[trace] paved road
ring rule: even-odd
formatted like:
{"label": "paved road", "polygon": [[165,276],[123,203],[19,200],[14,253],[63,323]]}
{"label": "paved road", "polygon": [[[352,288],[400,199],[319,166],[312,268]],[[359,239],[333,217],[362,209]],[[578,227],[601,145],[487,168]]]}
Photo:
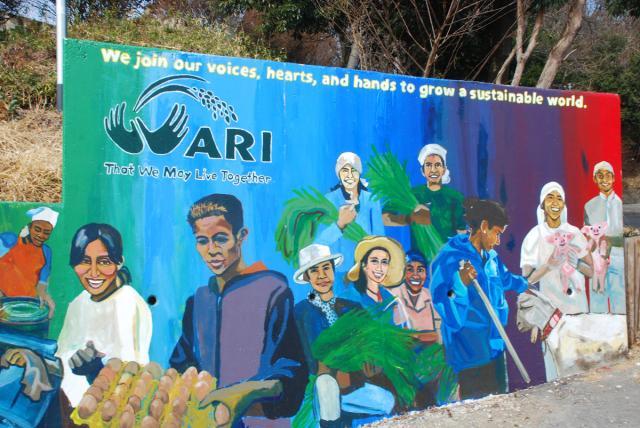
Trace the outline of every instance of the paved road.
{"label": "paved road", "polygon": [[640,229],[640,204],[633,204],[631,205],[624,205],[624,224],[628,226],[632,226]]}
{"label": "paved road", "polygon": [[373,424],[372,426],[397,428],[414,427],[473,427],[486,428],[521,427],[549,428],[554,427],[640,427],[640,350],[635,347],[628,358],[613,366],[593,370],[584,374],[537,386],[510,394],[457,404],[402,416]]}

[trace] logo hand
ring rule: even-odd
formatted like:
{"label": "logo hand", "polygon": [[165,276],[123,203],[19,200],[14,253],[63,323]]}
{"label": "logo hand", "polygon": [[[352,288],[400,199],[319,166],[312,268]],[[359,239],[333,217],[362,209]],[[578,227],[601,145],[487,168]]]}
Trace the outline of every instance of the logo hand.
{"label": "logo hand", "polygon": [[110,109],[109,115],[104,118],[104,127],[107,134],[116,145],[126,152],[132,154],[138,154],[143,150],[144,146],[143,141],[137,130],[133,125],[133,120],[130,121],[131,131],[124,126],[124,112],[126,108],[126,101],[121,104],[117,104],[115,108]]}
{"label": "logo hand", "polygon": [[186,107],[183,105],[179,108],[178,104],[175,104],[171,112],[163,124],[159,128],[151,132],[140,118],[136,118],[136,123],[139,127],[150,148],[153,153],[161,155],[167,154],[173,151],[181,142],[189,130],[187,126],[187,121],[189,117],[186,113]]}

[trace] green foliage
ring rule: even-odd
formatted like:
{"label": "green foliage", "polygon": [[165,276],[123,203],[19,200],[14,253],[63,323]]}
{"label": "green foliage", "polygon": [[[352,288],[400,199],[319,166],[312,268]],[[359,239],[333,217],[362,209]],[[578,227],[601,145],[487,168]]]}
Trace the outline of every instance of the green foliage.
{"label": "green foliage", "polygon": [[[415,339],[411,335],[411,331],[395,326],[392,322],[393,311],[382,311],[380,306],[361,310],[353,310],[342,316],[329,328],[321,333],[312,345],[312,351],[314,358],[332,368],[346,372],[354,372],[362,370],[365,363],[380,367],[395,388],[401,402],[408,404],[413,402],[418,384],[413,371],[415,356],[413,349],[416,343]],[[383,306],[390,302],[383,302]]]}
{"label": "green foliage", "polygon": [[[150,0],[66,0],[67,13],[73,22],[82,21],[107,16],[113,16],[122,19],[132,15],[137,15],[147,5],[152,1]],[[55,0],[50,1],[55,4]]]}
{"label": "green foliage", "polygon": [[[406,169],[406,161],[403,165],[390,150],[381,154],[373,146],[373,155],[368,162],[368,171],[367,176],[374,198],[382,201],[385,211],[406,215],[410,215],[419,203],[413,192]],[[413,239],[421,253],[429,259],[433,258],[444,243],[439,234],[432,225],[411,224],[411,231]]]}
{"label": "green foliage", "polygon": [[135,19],[120,19],[113,15],[109,15],[98,19],[79,23],[70,27],[69,32],[69,37],[76,38],[153,47],[209,54],[255,58],[274,60],[282,60],[281,56],[273,53],[268,49],[252,40],[243,33],[235,33],[222,24],[212,25],[205,25],[202,21],[187,17],[174,16],[169,20],[164,20],[149,16],[145,16]]}
{"label": "green foliage", "polygon": [[318,425],[318,421],[316,420],[313,408],[314,396],[314,389],[317,375],[310,375],[305,389],[303,401],[298,412],[292,420],[292,428],[303,428],[314,427]]}
{"label": "green foliage", "polygon": [[0,22],[2,22],[5,15],[14,15],[21,10],[23,6],[23,2],[20,0],[0,0]]}
{"label": "green foliage", "polygon": [[[147,16],[136,19],[119,19],[116,15],[108,14],[101,17],[75,23],[69,26],[68,37],[75,38],[180,50],[211,54],[278,60],[282,58],[241,33],[234,34],[222,25],[205,26],[195,19],[175,19],[171,23]],[[10,30],[0,31],[0,118],[10,116],[8,110],[55,107],[56,91],[55,28],[40,23],[32,23]]]}
{"label": "green foliage", "polygon": [[261,24],[260,29],[267,35],[286,32],[290,30],[297,34],[304,32],[311,33],[326,30],[328,23],[318,6],[323,2],[316,0],[278,0],[274,1],[266,0],[217,0],[215,9],[220,16],[240,15],[251,9],[260,13]]}
{"label": "green foliage", "polygon": [[605,0],[605,6],[608,12],[616,16],[621,16],[628,15],[636,17],[640,17],[640,0]]}
{"label": "green foliage", "polygon": [[619,94],[621,102],[621,116],[623,136],[640,144],[640,51],[633,45],[634,41],[627,38],[625,34],[621,34],[614,32],[602,32],[589,46],[589,51],[582,54],[564,64],[558,76],[559,84],[572,89],[614,93]]}
{"label": "green foliage", "polygon": [[[275,231],[276,249],[291,266],[298,267],[298,251],[314,242],[320,225],[329,225],[336,222],[338,218],[338,210],[325,196],[316,189],[310,188],[306,189],[293,190],[296,196],[287,201]],[[343,238],[358,242],[368,234],[359,224],[352,222],[343,229]]]}
{"label": "green foliage", "polygon": [[20,27],[7,31],[0,31],[0,100],[0,119],[14,116],[18,108],[51,108],[55,106],[56,86],[55,63],[55,32],[47,26],[33,23],[25,27]]}
{"label": "green foliage", "polygon": [[403,165],[390,150],[382,154],[378,152],[375,146],[373,148],[373,155],[368,162],[368,172],[367,176],[370,186],[374,193],[374,199],[382,201],[386,210],[402,214],[411,214],[415,208],[419,203],[412,191],[412,187],[406,172],[406,161]]}
{"label": "green foliage", "polygon": [[419,388],[430,381],[437,381],[439,386],[438,396],[442,398],[442,404],[448,401],[456,387],[455,376],[449,373],[450,369],[445,360],[443,345],[434,344],[422,350],[420,344],[412,335],[414,331],[403,329],[392,323],[393,311],[388,309],[392,301],[386,301],[381,304],[370,308],[353,310],[340,317],[332,326],[321,333],[312,345],[312,357],[334,369],[346,372],[356,372],[362,370],[365,363],[379,367],[392,384],[400,402],[404,406],[411,405]]}
{"label": "green foliage", "polygon": [[415,363],[417,368],[416,375],[419,381],[423,384],[434,381],[438,381],[438,390],[436,396],[436,401],[439,406],[456,400],[457,384],[457,378],[454,371],[446,362],[443,345],[435,344],[428,347],[418,354]]}

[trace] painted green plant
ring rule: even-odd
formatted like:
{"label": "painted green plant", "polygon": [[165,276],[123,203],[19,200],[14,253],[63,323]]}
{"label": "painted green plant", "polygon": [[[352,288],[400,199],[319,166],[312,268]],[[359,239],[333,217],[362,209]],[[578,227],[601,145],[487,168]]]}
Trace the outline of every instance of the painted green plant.
{"label": "painted green plant", "polygon": [[389,300],[371,308],[353,310],[340,317],[332,326],[321,333],[312,345],[312,354],[315,359],[334,369],[346,372],[361,371],[365,363],[379,367],[392,384],[394,388],[401,406],[411,406],[419,388],[429,382],[438,380],[439,388],[438,396],[442,398],[441,403],[447,402],[455,389],[455,378],[448,375],[450,369],[445,360],[443,346],[437,343],[423,348],[418,340],[414,338],[415,331],[404,329],[393,324],[393,310],[387,309],[393,300]]}
{"label": "painted green plant", "polygon": [[[393,153],[388,150],[384,153],[379,153],[374,145],[373,155],[367,163],[368,167],[367,177],[369,181],[369,186],[375,199],[383,202],[384,211],[407,215],[412,214],[419,202],[413,193],[412,188],[406,169],[406,163],[401,163]],[[421,253],[430,260],[436,256],[444,242],[433,225],[411,224],[410,228],[413,239]]]}
{"label": "painted green plant", "polygon": [[[299,250],[313,243],[321,226],[328,226],[338,221],[338,211],[334,204],[315,188],[293,190],[295,196],[286,202],[276,229],[275,237],[277,250],[290,265],[297,267],[298,261],[297,257]],[[358,242],[368,234],[357,222],[352,222],[343,229],[343,237],[354,242]]]}

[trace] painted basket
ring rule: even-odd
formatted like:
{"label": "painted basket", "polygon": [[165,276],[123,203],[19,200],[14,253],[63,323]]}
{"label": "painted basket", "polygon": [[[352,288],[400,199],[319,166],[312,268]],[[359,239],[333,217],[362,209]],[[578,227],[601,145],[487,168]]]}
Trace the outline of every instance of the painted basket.
{"label": "painted basket", "polygon": [[49,323],[49,309],[46,304],[41,306],[40,299],[29,297],[5,297],[0,299],[0,324],[5,325],[22,332],[40,337],[46,337],[48,333]]}

